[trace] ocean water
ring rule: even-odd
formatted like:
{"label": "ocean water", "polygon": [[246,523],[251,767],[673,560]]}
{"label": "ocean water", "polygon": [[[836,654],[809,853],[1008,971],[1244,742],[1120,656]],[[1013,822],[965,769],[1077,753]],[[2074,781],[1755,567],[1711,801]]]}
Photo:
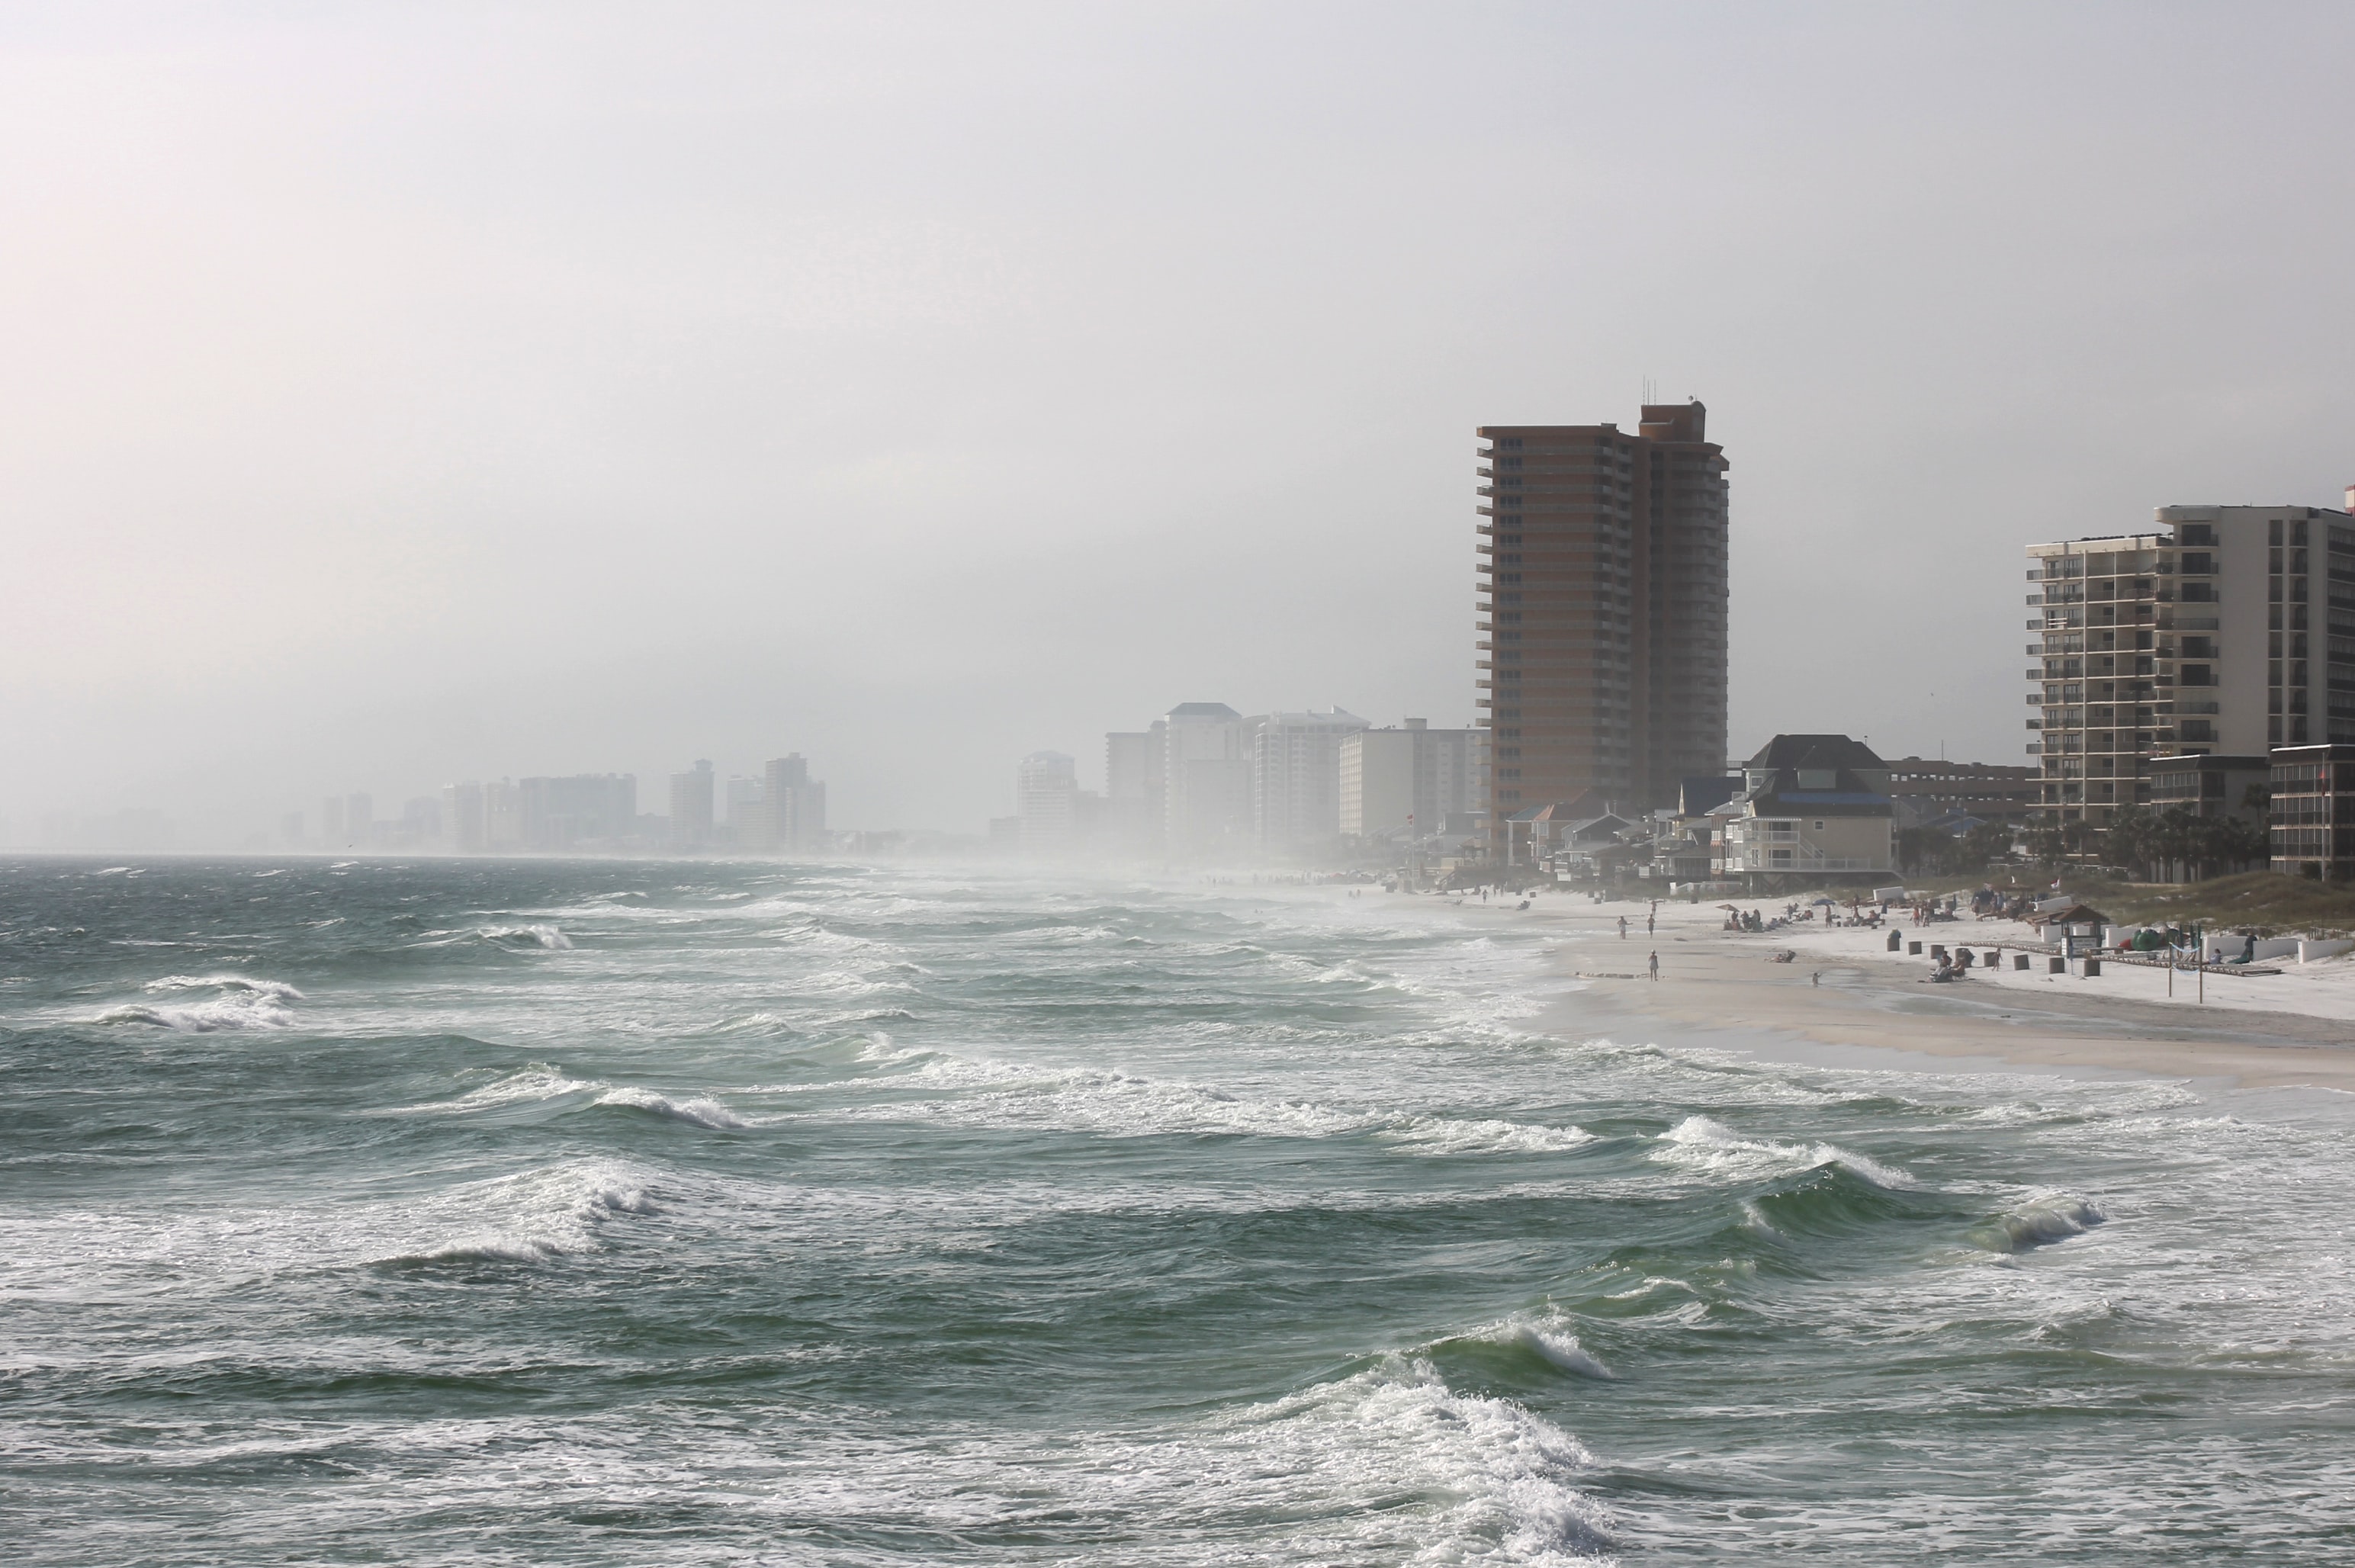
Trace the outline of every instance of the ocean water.
{"label": "ocean water", "polygon": [[51,1564],[613,1563],[2332,1563],[2355,1561],[2355,1122],[2336,1094],[2221,1093],[2159,1080],[1830,1070],[1583,1023],[1540,923],[1326,889],[1032,880],[1004,872],[746,864],[23,860],[0,864],[0,1540],[10,1561]]}

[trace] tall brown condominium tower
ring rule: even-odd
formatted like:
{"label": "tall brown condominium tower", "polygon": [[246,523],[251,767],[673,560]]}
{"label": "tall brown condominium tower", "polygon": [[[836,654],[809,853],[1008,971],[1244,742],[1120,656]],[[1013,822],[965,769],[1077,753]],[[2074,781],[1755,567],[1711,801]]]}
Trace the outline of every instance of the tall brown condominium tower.
{"label": "tall brown condominium tower", "polygon": [[1493,851],[1504,851],[1507,818],[1596,792],[1625,810],[1674,804],[1680,777],[1724,773],[1727,743],[1727,485],[1721,448],[1704,440],[1705,407],[1698,403],[1644,406],[1636,435],[1612,425],[1480,427],[1478,706],[1487,708],[1491,734],[1489,829]]}

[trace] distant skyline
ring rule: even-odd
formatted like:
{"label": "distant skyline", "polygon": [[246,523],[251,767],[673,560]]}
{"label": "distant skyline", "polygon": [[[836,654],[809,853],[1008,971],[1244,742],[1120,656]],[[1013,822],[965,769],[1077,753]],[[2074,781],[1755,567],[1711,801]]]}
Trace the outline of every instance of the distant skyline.
{"label": "distant skyline", "polygon": [[796,750],[826,773],[838,825],[982,830],[1025,754],[1060,750],[1097,780],[1103,737],[1193,699],[1462,723],[1474,713],[1473,431],[1482,423],[1634,421],[1641,396],[1702,399],[1731,464],[1732,738],[1738,757],[1777,731],[1867,735],[1878,752],[2020,762],[2023,544],[2147,528],[2158,505],[2339,504],[2355,471],[2355,304],[2345,287],[2355,167],[2341,114],[2355,15],[2327,5],[1422,7],[1392,5],[708,6],[676,14],[588,4],[485,10],[16,6],[0,18],[0,819],[190,804],[270,817],[355,789],[392,804],[460,778],[627,770],[648,786],[707,756],[725,773]]}

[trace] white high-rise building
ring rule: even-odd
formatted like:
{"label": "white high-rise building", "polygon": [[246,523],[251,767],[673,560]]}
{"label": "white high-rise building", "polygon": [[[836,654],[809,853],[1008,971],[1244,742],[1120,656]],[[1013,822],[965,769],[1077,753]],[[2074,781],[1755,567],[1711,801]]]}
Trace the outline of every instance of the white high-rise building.
{"label": "white high-rise building", "polygon": [[1277,712],[1250,720],[1250,787],[1253,839],[1262,849],[1275,850],[1321,844],[1340,833],[1339,748],[1345,737],[1368,728],[1367,720],[1337,708],[1323,711]]}

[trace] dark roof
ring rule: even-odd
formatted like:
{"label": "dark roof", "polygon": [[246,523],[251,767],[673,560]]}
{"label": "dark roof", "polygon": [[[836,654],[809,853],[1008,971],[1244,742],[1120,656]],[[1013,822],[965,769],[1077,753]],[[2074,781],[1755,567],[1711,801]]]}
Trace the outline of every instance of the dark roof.
{"label": "dark roof", "polygon": [[1745,765],[1751,768],[1883,769],[1888,765],[1866,745],[1843,734],[1791,734],[1776,736]]}
{"label": "dark roof", "polygon": [[1167,717],[1201,717],[1236,719],[1241,717],[1237,711],[1226,704],[1215,702],[1192,702],[1179,704],[1170,709]]}

